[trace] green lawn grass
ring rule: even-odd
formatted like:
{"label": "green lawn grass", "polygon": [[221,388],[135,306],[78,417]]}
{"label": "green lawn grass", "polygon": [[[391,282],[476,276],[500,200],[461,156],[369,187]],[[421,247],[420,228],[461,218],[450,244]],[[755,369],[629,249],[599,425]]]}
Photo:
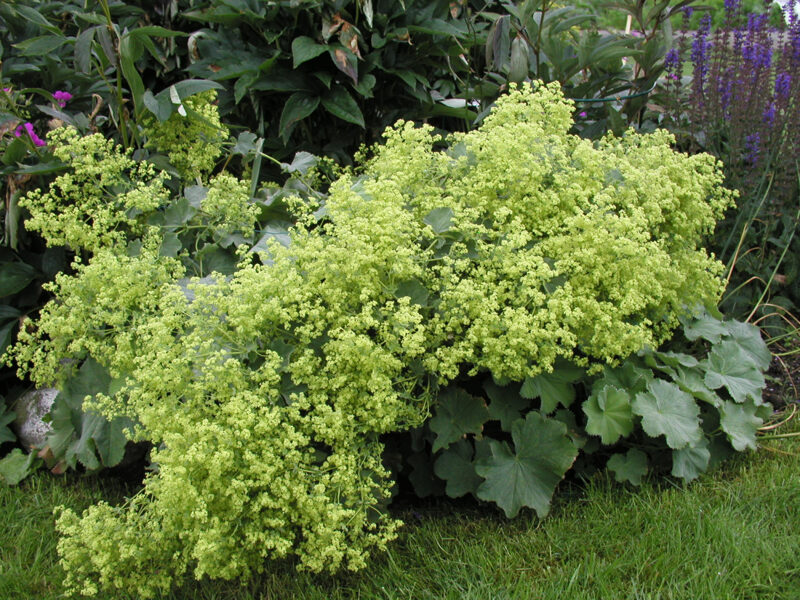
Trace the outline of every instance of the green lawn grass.
{"label": "green lawn grass", "polygon": [[[290,564],[277,563],[259,580],[248,582],[190,582],[166,598],[176,600],[346,599],[558,599],[800,599],[800,444],[794,439],[765,440],[763,449],[732,460],[687,487],[660,479],[635,489],[613,483],[603,472],[584,484],[565,488],[557,497],[550,517],[542,521],[529,512],[510,522],[492,508],[442,502],[426,507],[401,510],[407,526],[388,552],[376,558],[365,572],[335,578],[298,573]],[[62,503],[78,509],[103,498],[119,501],[126,491],[111,479],[58,477],[41,472],[14,488],[0,488],[0,599],[43,600],[63,597],[60,585],[63,574],[56,558],[52,508]],[[800,431],[800,417],[780,432]]]}

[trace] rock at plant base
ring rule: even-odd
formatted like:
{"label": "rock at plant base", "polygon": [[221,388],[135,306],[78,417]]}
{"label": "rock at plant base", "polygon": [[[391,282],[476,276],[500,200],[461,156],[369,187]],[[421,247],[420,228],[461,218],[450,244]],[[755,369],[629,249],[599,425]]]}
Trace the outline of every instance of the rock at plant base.
{"label": "rock at plant base", "polygon": [[19,441],[25,448],[42,448],[45,443],[45,438],[51,428],[50,424],[43,420],[50,410],[55,399],[59,392],[53,388],[45,388],[27,392],[19,397],[12,408],[17,414],[14,425]]}

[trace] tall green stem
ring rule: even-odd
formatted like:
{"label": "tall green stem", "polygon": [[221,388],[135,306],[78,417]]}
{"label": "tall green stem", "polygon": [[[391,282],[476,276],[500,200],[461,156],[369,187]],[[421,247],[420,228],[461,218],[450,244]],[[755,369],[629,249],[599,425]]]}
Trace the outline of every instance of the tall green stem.
{"label": "tall green stem", "polygon": [[539,70],[540,66],[541,38],[545,15],[548,8],[548,0],[542,0],[539,24],[537,33],[537,37],[535,49],[536,71],[536,76],[541,78]]}
{"label": "tall green stem", "polygon": [[122,87],[122,77],[117,33],[111,15],[108,0],[99,0],[107,22],[107,26],[109,33],[114,39],[113,50],[115,54],[117,83],[115,92],[116,94],[119,114],[118,117],[119,128],[124,147],[128,148],[129,144],[126,119],[123,114],[123,109],[124,101]]}

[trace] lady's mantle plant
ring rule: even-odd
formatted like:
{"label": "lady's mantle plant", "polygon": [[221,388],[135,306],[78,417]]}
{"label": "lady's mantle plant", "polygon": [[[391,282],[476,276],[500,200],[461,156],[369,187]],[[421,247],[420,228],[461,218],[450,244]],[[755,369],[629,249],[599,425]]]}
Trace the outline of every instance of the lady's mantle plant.
{"label": "lady's mantle plant", "polygon": [[[383,464],[381,435],[422,425],[438,397],[457,411],[460,394],[450,383],[465,375],[490,374],[496,381],[522,381],[552,370],[556,361],[568,360],[595,373],[644,347],[656,347],[670,335],[687,305],[716,303],[721,291],[720,265],[698,245],[731,201],[714,158],[674,153],[667,133],[606,138],[595,143],[568,134],[573,109],[555,86],[525,86],[500,99],[479,130],[442,139],[430,129],[399,121],[357,174],[345,175],[332,185],[322,221],[315,204],[293,203],[299,220],[286,247],[274,242],[256,247],[261,263],[242,245],[236,272],[186,281],[187,256],[171,252],[163,220],[145,219],[141,243],[125,243],[110,231],[75,275],[59,277],[52,302],[15,350],[16,357],[39,383],[67,377],[71,365],[92,359],[108,372],[112,382],[91,403],[108,417],[131,417],[136,438],[153,440],[156,469],[146,479],[144,489],[121,508],[100,503],[79,516],[66,509],[57,520],[68,588],[91,595],[103,587],[155,597],[185,573],[222,578],[244,577],[264,569],[266,559],[297,556],[301,567],[315,571],[364,568],[370,550],[384,547],[400,525],[383,510],[392,482]],[[529,436],[526,448],[538,451],[533,434],[544,431],[547,441],[537,447],[551,468],[543,502],[576,456],[564,425],[540,413],[513,427],[514,441]],[[122,200],[143,185],[158,185],[158,176],[118,187],[120,216],[102,222],[124,224],[129,236],[137,236],[136,205]],[[236,185],[211,184],[233,195]],[[32,212],[50,207],[31,201]],[[93,166],[75,164],[76,174]]]}

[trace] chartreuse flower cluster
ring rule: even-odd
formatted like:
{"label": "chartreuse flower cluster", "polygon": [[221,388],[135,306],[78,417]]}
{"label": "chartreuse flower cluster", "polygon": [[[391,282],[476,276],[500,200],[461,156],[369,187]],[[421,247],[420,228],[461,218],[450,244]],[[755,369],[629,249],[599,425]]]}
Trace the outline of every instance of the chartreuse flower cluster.
{"label": "chartreuse flower cluster", "polygon": [[216,91],[211,90],[195,94],[183,100],[184,115],[176,110],[165,122],[160,122],[154,115],[147,113],[142,124],[147,138],[146,146],[166,153],[171,163],[185,181],[194,181],[197,177],[204,179],[214,167],[217,159],[222,154],[222,143],[228,138],[228,128],[221,123],[218,110],[214,103],[216,99]]}
{"label": "chartreuse flower cluster", "polygon": [[[136,257],[107,248],[73,276],[58,279],[55,300],[15,352],[40,383],[66,376],[67,365],[91,356],[106,368],[117,383],[93,402],[108,416],[129,415],[137,422],[135,436],[155,442],[157,470],[147,476],[143,491],[121,508],[100,503],[79,516],[66,509],[57,520],[68,589],[86,594],[115,589],[155,598],[184,574],[225,578],[246,577],[265,568],[266,559],[294,556],[310,571],[363,568],[370,551],[386,546],[399,524],[384,512],[391,482],[382,464],[381,434],[421,425],[439,389],[460,374],[482,372],[517,381],[550,370],[559,356],[590,366],[614,362],[669,335],[684,305],[715,303],[720,292],[719,266],[698,244],[731,201],[713,159],[673,153],[668,134],[636,135],[592,143],[567,134],[572,108],[555,86],[524,86],[503,97],[478,131],[449,137],[447,152],[433,150],[443,142],[429,128],[398,122],[358,177],[346,174],[331,186],[323,222],[304,220],[293,229],[289,248],[273,243],[264,265],[244,260],[233,275],[183,282],[180,262],[159,256],[158,239],[146,237]],[[226,194],[212,200],[226,212]]]}
{"label": "chartreuse flower cluster", "polygon": [[170,196],[164,184],[167,175],[157,172],[151,163],[134,161],[130,151],[124,151],[99,133],[83,137],[72,127],[54,129],[47,136],[55,157],[67,164],[69,171],[57,177],[47,192],[36,190],[30,192],[19,204],[28,209],[31,215],[26,221],[27,228],[41,233],[50,245],[66,245],[75,250],[84,249],[94,252],[101,248],[122,243],[131,237],[143,232],[144,221],[142,215],[164,205]]}

